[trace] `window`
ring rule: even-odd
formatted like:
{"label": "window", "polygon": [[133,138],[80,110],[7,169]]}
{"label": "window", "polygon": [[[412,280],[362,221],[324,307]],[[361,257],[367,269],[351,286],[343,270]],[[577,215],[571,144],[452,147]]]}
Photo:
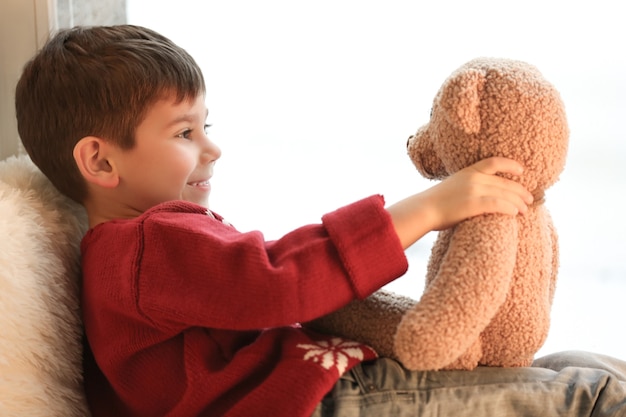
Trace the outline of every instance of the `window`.
{"label": "window", "polygon": [[[561,237],[561,267],[551,335],[543,351],[580,348],[621,356],[626,337],[617,333],[607,317],[620,317],[620,300],[626,292],[626,222],[623,218],[623,191],[626,185],[626,147],[622,122],[626,109],[626,54],[619,53],[626,31],[615,2],[600,0],[592,5],[587,3],[533,1],[513,4],[484,0],[469,2],[337,1],[295,2],[286,0],[225,2],[128,0],[129,22],[155,28],[187,49],[202,65],[207,82],[212,137],[224,150],[216,170],[212,206],[240,229],[259,228],[272,238],[304,223],[318,221],[321,214],[369,194],[383,193],[389,203],[430,185],[413,169],[404,148],[407,137],[428,120],[432,98],[445,78],[461,64],[476,56],[500,56],[524,60],[536,65],[560,90],[567,107],[571,131],[570,153],[561,181],[547,192],[547,202]],[[413,269],[394,289],[417,296],[421,291],[420,276],[428,257],[431,239],[424,240],[408,251]],[[588,311],[598,301],[602,302],[602,319]]]}

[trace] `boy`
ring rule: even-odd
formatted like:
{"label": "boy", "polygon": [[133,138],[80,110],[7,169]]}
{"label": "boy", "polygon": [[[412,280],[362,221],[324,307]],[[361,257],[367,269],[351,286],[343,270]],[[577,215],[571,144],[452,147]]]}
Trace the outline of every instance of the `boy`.
{"label": "boy", "polygon": [[[523,168],[510,159],[488,158],[423,192],[409,197],[385,209],[382,197],[372,196],[324,216],[321,224],[302,227],[273,242],[266,242],[260,232],[240,233],[209,209],[210,180],[221,150],[206,136],[205,84],[197,63],[183,50],[156,32],[136,26],[77,28],[58,32],[25,68],[16,90],[18,128],[27,153],[59,190],[85,206],[91,228],[82,241],[83,315],[90,350],[96,363],[86,362],[86,390],[94,416],[383,416],[399,411],[415,416],[438,410],[443,415],[478,415],[515,410],[517,415],[579,415],[594,410],[598,415],[626,415],[626,383],[618,381],[618,368],[626,363],[593,355],[580,364],[592,368],[615,367],[615,375],[598,369],[571,368],[559,372],[546,369],[480,369],[474,372],[407,372],[388,358],[375,360],[377,354],[370,347],[303,329],[299,324],[333,312],[355,298],[363,298],[400,275],[408,268],[403,250],[431,230],[441,230],[471,216],[489,212],[522,216],[533,197],[515,182],[496,175],[498,173],[519,175]],[[581,357],[560,356],[543,364],[558,370]]]}

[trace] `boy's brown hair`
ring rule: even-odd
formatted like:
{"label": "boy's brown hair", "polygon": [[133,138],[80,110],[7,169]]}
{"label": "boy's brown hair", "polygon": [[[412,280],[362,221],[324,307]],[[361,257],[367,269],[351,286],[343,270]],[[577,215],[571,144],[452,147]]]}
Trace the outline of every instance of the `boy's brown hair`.
{"label": "boy's brown hair", "polygon": [[109,141],[124,149],[133,148],[135,130],[146,114],[148,107],[167,94],[175,94],[178,101],[192,98],[205,91],[204,81],[200,68],[190,55],[167,38],[150,29],[129,25],[104,27],[79,27],[58,31],[25,67],[16,88],[16,109],[18,129],[23,144],[31,159],[61,192],[79,203],[83,203],[87,192],[86,185],[73,158],[73,148],[79,140],[87,136],[96,136]]}

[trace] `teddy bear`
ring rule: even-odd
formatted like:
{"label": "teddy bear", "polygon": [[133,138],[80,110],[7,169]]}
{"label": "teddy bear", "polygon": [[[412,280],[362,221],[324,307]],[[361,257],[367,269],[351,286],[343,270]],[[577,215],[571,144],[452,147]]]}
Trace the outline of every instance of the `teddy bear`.
{"label": "teddy bear", "polygon": [[426,272],[425,288],[419,301],[381,289],[364,300],[357,300],[338,311],[308,324],[315,330],[336,334],[370,344],[383,356],[395,358],[410,370],[471,369],[480,366],[516,367],[529,365],[547,337],[558,269],[558,237],[545,203],[545,191],[557,181],[565,165],[569,134],[564,105],[556,88],[543,77],[536,67],[521,61],[498,58],[477,58],[461,66],[447,78],[434,98],[429,122],[417,130],[407,143],[408,154],[418,171],[428,179],[441,180],[478,161],[491,156],[502,156],[516,160],[524,166],[524,173],[517,177],[502,175],[519,182],[533,194],[534,200],[527,213],[518,215],[488,214],[473,217],[439,233],[433,245]]}

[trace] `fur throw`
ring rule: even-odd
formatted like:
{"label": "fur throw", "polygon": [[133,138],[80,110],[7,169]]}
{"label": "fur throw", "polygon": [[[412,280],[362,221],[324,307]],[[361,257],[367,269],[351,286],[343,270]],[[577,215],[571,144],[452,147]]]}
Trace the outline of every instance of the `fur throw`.
{"label": "fur throw", "polygon": [[2,417],[21,416],[72,417],[89,415],[83,388],[82,365],[82,332],[79,308],[79,243],[87,227],[86,214],[81,207],[60,194],[26,156],[8,158],[0,163],[0,411]]}

